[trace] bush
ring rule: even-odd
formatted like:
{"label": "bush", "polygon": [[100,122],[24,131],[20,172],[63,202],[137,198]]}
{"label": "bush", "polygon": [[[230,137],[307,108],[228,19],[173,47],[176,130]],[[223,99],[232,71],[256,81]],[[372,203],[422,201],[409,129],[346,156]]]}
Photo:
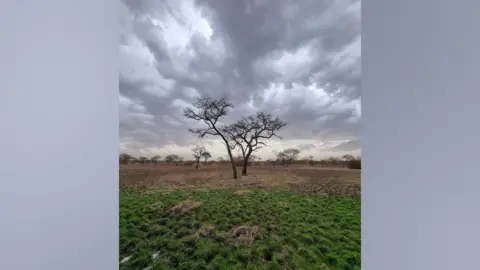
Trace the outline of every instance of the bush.
{"label": "bush", "polygon": [[352,169],[356,169],[360,170],[361,168],[361,159],[355,159],[347,161],[347,168]]}

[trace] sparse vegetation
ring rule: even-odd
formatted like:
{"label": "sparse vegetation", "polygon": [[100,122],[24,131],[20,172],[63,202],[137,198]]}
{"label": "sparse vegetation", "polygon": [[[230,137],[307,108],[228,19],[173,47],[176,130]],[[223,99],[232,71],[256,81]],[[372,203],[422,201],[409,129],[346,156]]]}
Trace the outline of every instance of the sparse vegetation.
{"label": "sparse vegetation", "polygon": [[138,161],[142,164],[144,164],[148,162],[150,160],[146,157],[142,156],[138,158]]}
{"label": "sparse vegetation", "polygon": [[181,157],[175,154],[170,154],[165,157],[165,161],[167,164],[174,163],[178,163],[181,159]]}
{"label": "sparse vegetation", "polygon": [[355,169],[360,170],[361,168],[361,159],[359,158],[354,158],[347,161],[347,167],[350,169]]}
{"label": "sparse vegetation", "polygon": [[130,155],[126,153],[121,153],[119,157],[119,163],[122,164],[127,164],[131,161],[133,157]]}
{"label": "sparse vegetation", "polygon": [[157,155],[155,156],[154,156],[150,159],[151,163],[156,164],[158,164],[159,160],[160,162],[161,157]]}

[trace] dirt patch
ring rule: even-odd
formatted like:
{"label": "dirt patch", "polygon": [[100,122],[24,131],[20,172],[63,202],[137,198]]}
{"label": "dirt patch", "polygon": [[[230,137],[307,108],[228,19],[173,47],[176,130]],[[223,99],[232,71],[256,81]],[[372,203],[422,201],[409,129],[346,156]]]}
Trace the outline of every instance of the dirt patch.
{"label": "dirt patch", "polygon": [[243,196],[241,195],[246,195],[250,193],[252,191],[246,190],[237,190],[239,191],[236,191],[232,194]]}
{"label": "dirt patch", "polygon": [[312,194],[330,196],[353,197],[361,197],[361,185],[352,183],[342,183],[334,179],[324,182],[316,181],[310,178],[306,184],[292,184],[289,189],[295,192],[302,194]]}
{"label": "dirt patch", "polygon": [[132,164],[121,166],[120,171],[120,189],[133,189],[141,192],[154,193],[161,191],[229,189],[237,190],[250,189],[276,189],[289,190],[305,194],[311,194],[341,196],[360,196],[360,177],[361,171],[338,168],[328,168],[309,166],[298,166],[286,168],[282,167],[260,166],[249,167],[248,175],[233,179],[230,167],[225,165],[211,165],[203,166],[198,169],[182,166]]}
{"label": "dirt patch", "polygon": [[215,235],[215,231],[216,227],[212,225],[208,225],[204,224],[194,235],[194,238],[198,239],[199,238],[207,238],[212,237]]}
{"label": "dirt patch", "polygon": [[237,243],[242,243],[246,244],[250,247],[253,242],[260,234],[260,227],[256,226],[252,226],[242,225],[241,226],[231,229],[229,233],[228,234],[229,238],[233,240]]}
{"label": "dirt patch", "polygon": [[182,215],[186,214],[191,213],[196,209],[202,205],[202,204],[203,203],[194,201],[186,200],[170,208],[171,213],[178,215]]}

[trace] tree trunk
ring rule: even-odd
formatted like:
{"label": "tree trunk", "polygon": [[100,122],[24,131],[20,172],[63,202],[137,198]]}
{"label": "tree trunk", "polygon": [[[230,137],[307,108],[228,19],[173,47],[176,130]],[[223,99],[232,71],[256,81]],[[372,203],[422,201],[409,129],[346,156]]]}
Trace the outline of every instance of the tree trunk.
{"label": "tree trunk", "polygon": [[246,159],[244,159],[242,171],[242,176],[247,176],[247,174],[248,160]]}
{"label": "tree trunk", "polygon": [[227,139],[214,127],[217,132],[219,133],[223,140],[227,149],[227,150],[230,160],[232,168],[233,177],[234,179],[238,179],[238,178],[235,161],[234,161],[229,144]]}
{"label": "tree trunk", "polygon": [[234,179],[238,179],[237,171],[236,169],[236,165],[234,160],[230,149],[227,143],[228,154],[230,159],[230,160],[232,168],[233,177]]}
{"label": "tree trunk", "polygon": [[199,159],[197,159],[196,165],[196,169],[198,169],[199,165]]}
{"label": "tree trunk", "polygon": [[247,176],[247,172],[248,162],[250,156],[252,152],[253,151],[249,149],[249,151],[246,156],[244,156],[242,172],[242,176]]}

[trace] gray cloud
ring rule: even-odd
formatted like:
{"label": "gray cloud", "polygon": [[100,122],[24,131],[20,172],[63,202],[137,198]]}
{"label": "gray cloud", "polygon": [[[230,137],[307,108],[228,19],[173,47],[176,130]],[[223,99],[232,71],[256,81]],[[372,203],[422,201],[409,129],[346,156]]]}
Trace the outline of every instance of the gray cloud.
{"label": "gray cloud", "polygon": [[342,0],[267,1],[203,0],[123,0],[121,5],[120,72],[120,134],[122,150],[137,153],[163,154],[175,151],[189,155],[189,149],[196,144],[206,144],[214,155],[224,156],[222,146],[214,139],[201,142],[186,131],[193,124],[182,117],[182,109],[192,103],[199,94],[207,94],[213,96],[226,95],[235,103],[235,108],[225,121],[231,121],[260,110],[271,112],[281,117],[288,124],[281,133],[282,141],[275,141],[258,156],[267,156],[274,151],[299,145],[310,146],[303,149],[306,155],[322,156],[322,150],[329,151],[328,141],[358,140],[359,136],[361,91],[360,86],[361,62],[360,51],[360,1]]}
{"label": "gray cloud", "polygon": [[341,152],[359,150],[361,147],[361,145],[359,140],[351,140],[349,141],[343,142],[336,146],[329,149],[330,151],[335,152]]}
{"label": "gray cloud", "polygon": [[307,151],[315,148],[317,147],[313,144],[300,144],[295,147],[302,151],[306,151],[305,150]]}

